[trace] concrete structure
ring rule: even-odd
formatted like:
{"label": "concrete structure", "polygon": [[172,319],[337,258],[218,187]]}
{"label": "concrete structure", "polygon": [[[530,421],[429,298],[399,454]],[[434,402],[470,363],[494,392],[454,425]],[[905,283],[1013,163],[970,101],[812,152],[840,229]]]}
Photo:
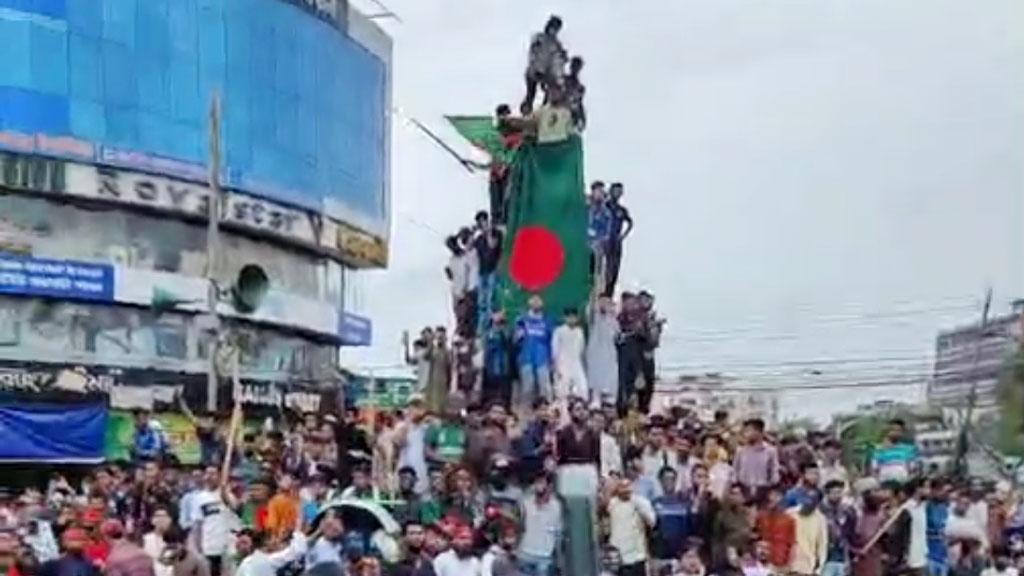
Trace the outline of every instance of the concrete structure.
{"label": "concrete structure", "polygon": [[[257,311],[243,311],[226,300],[219,308],[231,347],[240,351],[241,400],[248,404],[317,409],[316,393],[337,387],[338,346],[370,344],[371,323],[348,308],[345,289],[352,270],[387,266],[390,205],[391,40],[381,29],[342,0],[125,0],[117,2],[0,2],[0,30],[5,39],[5,70],[0,72],[0,351],[0,404],[56,397],[68,401],[99,395],[110,408],[166,407],[179,391],[196,411],[206,408],[206,374],[214,331],[205,312],[209,270],[221,289],[230,288],[244,267],[256,264],[268,275],[270,289]],[[209,105],[216,93],[222,102],[220,199],[209,188]],[[220,247],[216,261],[208,262],[206,220],[213,201],[220,201]],[[230,378],[220,382],[220,409],[231,406]],[[155,300],[177,300],[174,310],[153,309]]]}
{"label": "concrete structure", "polygon": [[965,408],[972,387],[976,381],[978,394],[976,407],[980,414],[996,407],[998,379],[1008,357],[1018,349],[1022,334],[1022,320],[1020,307],[1015,307],[1013,312],[990,320],[983,333],[979,324],[975,324],[941,332],[936,339],[936,352],[933,381],[929,383],[927,397],[930,405]]}
{"label": "concrete structure", "polygon": [[675,406],[684,406],[706,420],[711,420],[715,411],[724,410],[729,412],[731,420],[737,421],[752,417],[763,418],[770,428],[777,424],[779,406],[777,393],[769,389],[763,390],[749,390],[749,385],[744,385],[737,378],[717,373],[708,373],[700,375],[682,375],[669,379],[662,379],[657,383],[652,400],[652,409],[662,410]]}
{"label": "concrete structure", "polygon": [[937,470],[943,472],[949,471],[954,462],[957,447],[958,435],[958,430],[947,426],[947,425],[940,415],[916,419],[913,426],[914,440],[919,452],[925,470]]}

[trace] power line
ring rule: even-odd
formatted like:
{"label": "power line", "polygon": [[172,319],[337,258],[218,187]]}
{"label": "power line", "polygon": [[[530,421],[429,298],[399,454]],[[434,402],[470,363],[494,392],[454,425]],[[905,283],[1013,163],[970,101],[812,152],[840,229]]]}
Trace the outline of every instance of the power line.
{"label": "power line", "polygon": [[[875,312],[856,314],[826,315],[797,320],[796,323],[804,325],[811,324],[830,324],[853,322],[873,326],[877,323],[858,322],[862,320],[896,319],[905,318],[910,316],[927,315],[945,312],[973,310],[977,307],[973,304],[963,304],[961,305],[926,308],[922,309],[899,311]],[[730,328],[695,328],[683,325],[680,330],[684,332],[688,332],[699,335],[726,335],[756,331],[760,330],[767,322],[761,322]]]}
{"label": "power line", "polygon": [[[681,392],[693,391],[702,392],[763,392],[814,390],[870,389],[875,388],[921,386],[927,384],[927,380],[919,379],[910,379],[882,382],[853,382],[842,384],[787,385],[767,387],[750,386],[712,385],[708,386],[692,385],[682,385],[690,390],[677,390]],[[666,393],[675,392],[671,388],[667,390],[663,388],[661,392]]]}

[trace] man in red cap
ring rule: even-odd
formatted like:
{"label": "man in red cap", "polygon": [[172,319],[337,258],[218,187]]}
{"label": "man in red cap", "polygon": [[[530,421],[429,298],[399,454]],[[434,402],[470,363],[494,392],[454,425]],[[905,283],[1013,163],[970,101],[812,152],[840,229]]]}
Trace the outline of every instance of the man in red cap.
{"label": "man in red cap", "polygon": [[81,519],[86,539],[83,548],[84,556],[101,570],[105,565],[110,552],[110,544],[101,534],[101,525],[106,517],[103,509],[96,506],[88,507],[82,514]]}
{"label": "man in red cap", "polygon": [[155,576],[154,564],[151,557],[140,547],[128,541],[125,537],[125,529],[120,521],[111,519],[104,522],[101,527],[102,536],[110,543],[111,548],[104,571],[106,576]]}
{"label": "man in red cap", "polygon": [[451,549],[437,556],[434,560],[434,571],[437,576],[481,576],[481,560],[473,553],[474,535],[473,529],[464,524],[460,524],[453,530],[452,544]]}
{"label": "man in red cap", "polygon": [[100,576],[101,572],[92,561],[85,556],[85,549],[89,542],[89,536],[83,528],[72,527],[65,530],[62,535],[63,554],[60,558],[46,562],[40,566],[38,576]]}

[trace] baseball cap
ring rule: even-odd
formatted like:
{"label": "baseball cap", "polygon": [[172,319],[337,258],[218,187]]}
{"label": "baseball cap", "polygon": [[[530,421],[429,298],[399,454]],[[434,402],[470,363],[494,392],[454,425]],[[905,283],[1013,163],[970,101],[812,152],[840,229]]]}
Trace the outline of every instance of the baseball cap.
{"label": "baseball cap", "polygon": [[416,392],[412,392],[408,397],[408,405],[421,404],[425,404],[425,397],[422,393]]}

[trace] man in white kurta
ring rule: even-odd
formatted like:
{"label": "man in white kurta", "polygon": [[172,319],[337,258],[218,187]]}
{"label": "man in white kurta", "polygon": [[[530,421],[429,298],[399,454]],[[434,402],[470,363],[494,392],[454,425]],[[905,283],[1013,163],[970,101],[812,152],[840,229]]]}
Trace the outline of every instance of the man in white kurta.
{"label": "man in white kurta", "polygon": [[583,361],[586,344],[584,332],[580,325],[578,311],[574,309],[566,310],[563,324],[554,330],[552,338],[552,349],[555,372],[555,393],[558,400],[563,401],[572,396],[588,399],[589,391]]}

